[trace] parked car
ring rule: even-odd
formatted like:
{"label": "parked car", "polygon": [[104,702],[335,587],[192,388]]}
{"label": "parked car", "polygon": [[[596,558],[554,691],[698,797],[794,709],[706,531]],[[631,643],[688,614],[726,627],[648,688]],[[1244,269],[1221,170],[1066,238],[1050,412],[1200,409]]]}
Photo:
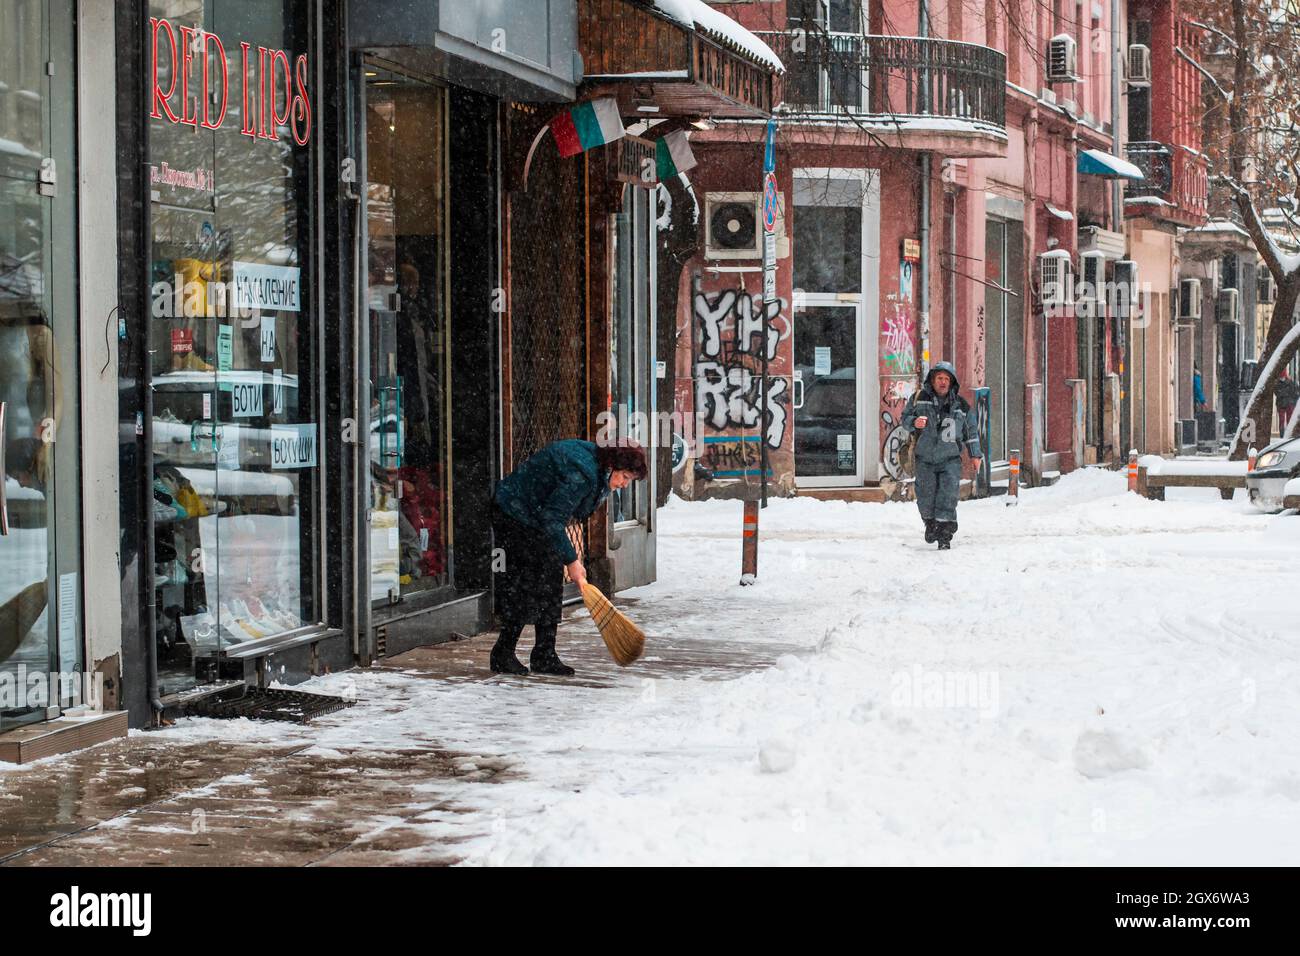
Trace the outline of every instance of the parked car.
{"label": "parked car", "polygon": [[1246,481],[1249,499],[1256,507],[1268,512],[1276,512],[1288,508],[1300,507],[1300,437],[1287,440],[1283,440],[1267,447],[1258,455],[1255,469],[1247,474]]}

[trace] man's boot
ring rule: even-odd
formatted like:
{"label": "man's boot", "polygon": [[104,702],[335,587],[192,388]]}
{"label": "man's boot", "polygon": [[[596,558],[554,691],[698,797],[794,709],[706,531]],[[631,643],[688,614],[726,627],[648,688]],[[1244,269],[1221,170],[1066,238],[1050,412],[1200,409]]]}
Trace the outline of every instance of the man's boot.
{"label": "man's boot", "polygon": [[505,625],[502,629],[490,655],[490,668],[492,672],[519,675],[527,675],[528,669],[516,657],[516,645],[522,630],[522,625]]}
{"label": "man's boot", "polygon": [[574,669],[563,663],[558,656],[555,648],[557,623],[537,624],[535,628],[536,640],[530,656],[530,665],[533,673],[557,676],[571,676],[575,673]]}
{"label": "man's boot", "polygon": [[936,522],[936,534],[939,550],[949,550],[951,546],[951,540],[957,529],[957,522],[953,521],[944,521],[940,522]]}
{"label": "man's boot", "polygon": [[936,531],[936,521],[932,518],[924,518],[925,529],[924,538],[927,543],[933,543],[937,540]]}

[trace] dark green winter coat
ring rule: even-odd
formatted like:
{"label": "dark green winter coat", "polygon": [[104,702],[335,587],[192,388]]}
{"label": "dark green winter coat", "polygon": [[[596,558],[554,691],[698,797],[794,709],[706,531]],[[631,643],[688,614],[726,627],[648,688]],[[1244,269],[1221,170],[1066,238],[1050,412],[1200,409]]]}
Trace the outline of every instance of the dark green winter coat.
{"label": "dark green winter coat", "polygon": [[515,520],[544,534],[556,553],[567,564],[578,558],[566,530],[570,520],[588,518],[599,506],[609,492],[609,472],[600,470],[596,454],[597,447],[594,443],[575,439],[565,439],[545,446],[523,462],[498,484],[494,500],[504,513]]}
{"label": "dark green winter coat", "polygon": [[[909,400],[902,417],[902,426],[917,434],[916,457],[918,461],[936,463],[960,457],[963,446],[972,459],[982,457],[976,416],[969,404],[959,393],[959,382],[952,363],[939,362],[930,371],[923,386]],[[940,371],[946,371],[953,380],[947,395],[939,398],[932,386],[933,376]],[[919,416],[928,418],[925,428],[917,432],[914,423]]]}

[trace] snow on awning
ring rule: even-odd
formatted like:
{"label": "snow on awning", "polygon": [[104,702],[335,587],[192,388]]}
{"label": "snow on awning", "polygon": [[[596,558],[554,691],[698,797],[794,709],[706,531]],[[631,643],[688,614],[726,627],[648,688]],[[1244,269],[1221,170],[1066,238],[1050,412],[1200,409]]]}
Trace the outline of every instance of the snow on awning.
{"label": "snow on awning", "polygon": [[716,40],[722,44],[779,73],[784,73],[783,64],[767,44],[728,15],[714,9],[702,0],[651,0],[655,9],[691,29],[696,30]]}
{"label": "snow on awning", "polygon": [[1045,207],[1050,214],[1055,217],[1063,220],[1072,221],[1074,217],[1073,213],[1067,210],[1063,210],[1053,206],[1045,202]]}
{"label": "snow on awning", "polygon": [[1085,149],[1078,152],[1077,171],[1082,174],[1089,174],[1112,178],[1122,178],[1134,180],[1144,180],[1144,174],[1137,166],[1121,158],[1097,149]]}

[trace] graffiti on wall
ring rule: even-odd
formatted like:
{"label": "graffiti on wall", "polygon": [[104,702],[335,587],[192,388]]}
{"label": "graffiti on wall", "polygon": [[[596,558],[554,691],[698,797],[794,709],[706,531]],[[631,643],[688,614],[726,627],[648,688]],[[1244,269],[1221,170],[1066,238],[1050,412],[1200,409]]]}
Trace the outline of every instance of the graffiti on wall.
{"label": "graffiti on wall", "polygon": [[896,480],[903,478],[903,471],[899,459],[900,454],[909,434],[902,425],[902,416],[908,400],[916,390],[916,384],[911,380],[900,379],[889,383],[884,388],[881,398],[881,428],[882,442],[881,455],[882,467],[887,476]]}
{"label": "graffiti on wall", "polygon": [[915,324],[910,307],[905,303],[893,302],[890,309],[886,309],[881,322],[881,353],[885,375],[912,375],[915,371]]}
{"label": "graffiti on wall", "polygon": [[[789,324],[784,314],[787,303],[782,299],[767,305],[768,335],[763,342],[763,306],[741,288],[712,293],[699,292],[693,298],[693,313],[697,328],[699,347],[695,368],[696,412],[702,425],[717,431],[759,428],[763,407],[762,357],[765,349],[768,362],[775,360],[780,340],[789,334]],[[781,448],[788,424],[788,379],[778,376],[768,376],[767,417],[761,432],[770,448]],[[723,471],[747,468],[749,464],[726,464],[734,460],[757,459],[757,450],[744,447],[750,443],[735,435],[722,442],[703,436],[705,468],[713,458],[718,458]]]}
{"label": "graffiti on wall", "polygon": [[973,385],[982,385],[985,381],[985,339],[986,335],[985,322],[985,308],[982,304],[977,307],[976,314],[974,352],[974,374]]}

